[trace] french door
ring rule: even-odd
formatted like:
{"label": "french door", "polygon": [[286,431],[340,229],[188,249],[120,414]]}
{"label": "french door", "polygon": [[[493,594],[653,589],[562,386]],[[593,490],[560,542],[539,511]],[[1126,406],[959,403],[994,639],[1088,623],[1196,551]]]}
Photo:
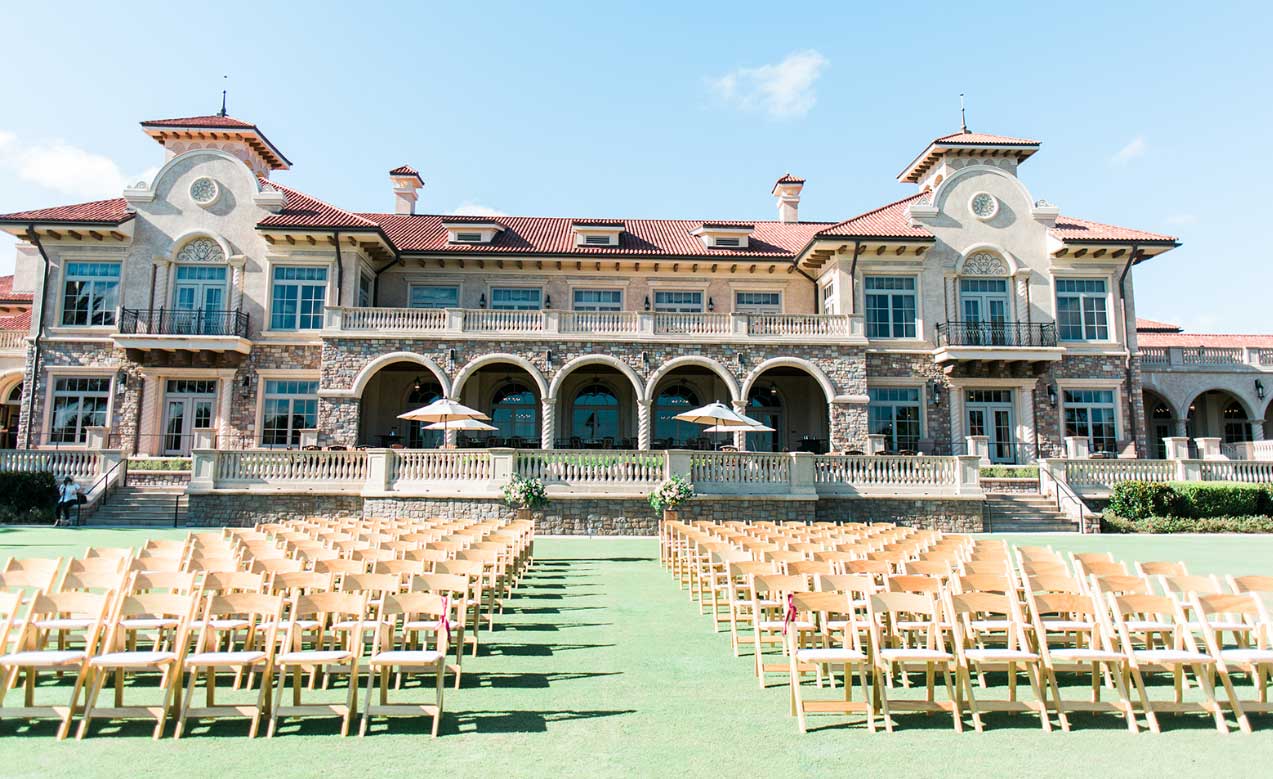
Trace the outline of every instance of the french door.
{"label": "french door", "polygon": [[965,402],[968,435],[985,435],[989,443],[989,456],[993,463],[1015,463],[1016,456],[1013,390],[969,390]]}
{"label": "french door", "polygon": [[216,387],[216,380],[169,380],[166,385],[162,450],[165,455],[187,456],[190,452],[194,430],[211,427],[213,422]]}
{"label": "french door", "polygon": [[962,279],[960,285],[961,315],[966,327],[970,345],[1006,345],[1009,302],[1007,281],[1003,279]]}
{"label": "french door", "polygon": [[226,268],[222,266],[178,266],[174,297],[175,307],[175,326],[179,333],[199,335],[222,335],[228,326],[228,318],[225,312],[226,284]]}

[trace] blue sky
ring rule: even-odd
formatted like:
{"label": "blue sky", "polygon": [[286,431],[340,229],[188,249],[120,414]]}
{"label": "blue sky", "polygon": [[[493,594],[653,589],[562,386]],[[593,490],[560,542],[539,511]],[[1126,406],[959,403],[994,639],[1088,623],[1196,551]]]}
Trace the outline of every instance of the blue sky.
{"label": "blue sky", "polygon": [[[388,169],[404,162],[418,167],[427,181],[419,210],[444,213],[458,210],[537,215],[767,219],[775,214],[768,188],[786,170],[807,177],[801,218],[837,221],[911,193],[893,177],[931,138],[958,129],[958,93],[967,92],[971,129],[1041,139],[1044,148],[1021,169],[1032,194],[1060,205],[1065,214],[1178,235],[1185,246],[1136,270],[1138,313],[1200,329],[1233,332],[1270,331],[1266,306],[1273,280],[1266,201],[1272,71],[1265,37],[1273,15],[1267,3],[1071,3],[1063,5],[950,4],[764,3],[530,3],[342,5],[311,3],[221,3],[211,6],[82,3],[28,4],[5,12],[8,77],[0,83],[0,212],[113,196],[161,162],[161,151],[136,126],[140,120],[214,112],[228,73],[231,115],[257,123],[295,164],[278,179],[350,210],[391,210]],[[0,245],[0,271],[12,267],[11,240]]]}

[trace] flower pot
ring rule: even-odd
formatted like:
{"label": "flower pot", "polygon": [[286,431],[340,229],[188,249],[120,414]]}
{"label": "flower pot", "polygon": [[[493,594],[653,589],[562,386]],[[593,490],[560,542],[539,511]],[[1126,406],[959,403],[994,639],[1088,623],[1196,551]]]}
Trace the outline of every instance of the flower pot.
{"label": "flower pot", "polygon": [[520,508],[515,510],[515,520],[531,520],[533,517],[533,513],[531,509],[527,508]]}
{"label": "flower pot", "polygon": [[666,522],[674,522],[679,520],[679,512],[676,510],[666,509],[663,513],[663,520]]}

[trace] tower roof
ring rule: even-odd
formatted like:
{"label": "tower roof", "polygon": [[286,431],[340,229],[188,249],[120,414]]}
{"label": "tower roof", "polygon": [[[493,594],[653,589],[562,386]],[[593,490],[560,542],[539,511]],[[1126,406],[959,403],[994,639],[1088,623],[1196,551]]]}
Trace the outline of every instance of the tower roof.
{"label": "tower roof", "polygon": [[211,115],[142,121],[141,125],[144,131],[163,146],[170,140],[235,140],[245,143],[257,153],[272,170],[286,170],[290,168],[290,162],[256,125],[225,115],[215,114]]}
{"label": "tower roof", "polygon": [[935,139],[897,176],[898,180],[907,183],[918,183],[929,169],[943,156],[950,151],[962,149],[974,149],[1001,152],[1006,156],[1015,156],[1018,162],[1023,161],[1038,150],[1040,142],[1036,140],[972,132],[962,130]]}

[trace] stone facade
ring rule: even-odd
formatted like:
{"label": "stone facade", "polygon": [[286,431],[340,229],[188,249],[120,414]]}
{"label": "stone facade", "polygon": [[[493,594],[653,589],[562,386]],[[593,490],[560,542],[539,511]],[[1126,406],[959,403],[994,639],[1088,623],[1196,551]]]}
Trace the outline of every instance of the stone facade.
{"label": "stone facade", "polygon": [[299,494],[206,493],[188,495],[187,524],[196,527],[249,527],[261,522],[281,521],[316,516],[349,518],[363,516],[363,499],[356,496],[342,496]]}

